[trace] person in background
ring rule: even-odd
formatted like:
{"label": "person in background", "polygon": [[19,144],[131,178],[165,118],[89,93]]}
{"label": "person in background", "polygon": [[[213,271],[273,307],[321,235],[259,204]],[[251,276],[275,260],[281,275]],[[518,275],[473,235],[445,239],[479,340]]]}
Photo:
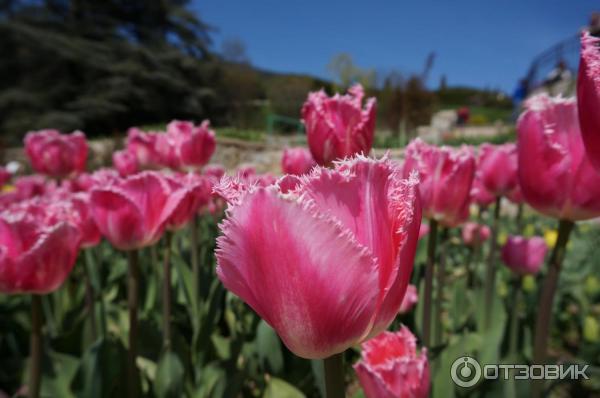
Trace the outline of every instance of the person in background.
{"label": "person in background", "polygon": [[462,107],[457,110],[457,123],[456,121],[457,126],[461,127],[465,125],[468,121],[470,117],[470,109],[467,107]]}
{"label": "person in background", "polygon": [[521,111],[521,106],[523,102],[527,97],[529,93],[529,83],[528,79],[524,78],[519,81],[519,82],[512,96],[513,108],[512,118],[515,122]]}

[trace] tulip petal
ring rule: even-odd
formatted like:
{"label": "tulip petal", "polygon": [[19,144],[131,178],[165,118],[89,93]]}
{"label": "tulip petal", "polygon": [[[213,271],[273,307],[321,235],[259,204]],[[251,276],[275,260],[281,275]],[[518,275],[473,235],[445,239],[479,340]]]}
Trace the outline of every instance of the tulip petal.
{"label": "tulip petal", "polygon": [[378,265],[368,249],[357,243],[349,232],[337,222],[318,212],[309,204],[283,198],[273,187],[263,188],[258,187],[246,194],[244,201],[228,209],[228,218],[221,225],[223,235],[217,239],[218,276],[227,288],[243,299],[276,330],[288,348],[299,356],[307,358],[324,358],[343,351],[368,333],[379,294]]}
{"label": "tulip petal", "polygon": [[92,214],[102,234],[116,247],[122,250],[128,250],[136,247],[138,243],[145,240],[144,225],[144,218],[138,206],[129,198],[124,194],[117,190],[106,188],[101,190],[97,188],[91,192]]}
{"label": "tulip petal", "polygon": [[600,170],[600,39],[591,35],[586,31],[581,38],[582,47],[579,71],[577,82],[577,93],[579,113],[579,118],[583,140],[590,160],[599,172]]}
{"label": "tulip petal", "polygon": [[[8,293],[16,293],[25,292],[30,293],[45,294],[55,290],[63,283],[75,263],[81,235],[76,227],[67,223],[60,223],[53,227],[41,232],[37,237],[35,244],[17,258],[8,258],[5,254],[0,256],[0,291]],[[30,236],[34,234],[35,224],[31,223],[25,223],[20,226],[31,230],[26,234]]]}

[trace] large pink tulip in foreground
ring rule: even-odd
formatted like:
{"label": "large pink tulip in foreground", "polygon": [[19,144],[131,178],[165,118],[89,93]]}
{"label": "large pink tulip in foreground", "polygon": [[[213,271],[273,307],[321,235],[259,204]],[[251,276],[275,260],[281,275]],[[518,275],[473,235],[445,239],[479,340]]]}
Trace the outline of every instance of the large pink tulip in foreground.
{"label": "large pink tulip in foreground", "polygon": [[34,170],[38,172],[52,177],[63,178],[75,173],[82,172],[85,170],[88,148],[85,136],[82,132],[78,131],[68,134],[61,134],[56,130],[42,130],[27,133],[24,141],[26,153]]}
{"label": "large pink tulip in foreground", "polygon": [[577,81],[577,93],[579,112],[579,119],[584,143],[590,160],[600,173],[600,39],[589,34],[589,32],[585,32],[581,39],[582,46],[578,78]]}
{"label": "large pink tulip in foreground", "polygon": [[236,179],[224,178],[216,189],[230,202],[226,219],[220,226],[222,234],[217,241],[217,274],[226,287],[245,301],[276,330],[288,348],[297,355],[306,358],[327,358],[386,329],[397,314],[403,300],[413,265],[421,218],[416,178],[401,179],[401,171],[388,159],[375,160],[362,157],[356,157],[336,164],[334,169],[316,167],[311,174],[300,178],[288,175],[280,183],[264,187],[253,185],[249,186]]}
{"label": "large pink tulip in foreground", "polygon": [[589,219],[600,216],[600,174],[592,166],[583,146],[577,113],[577,106],[574,99],[554,98],[541,94],[527,101],[526,110],[519,118],[517,126],[518,133],[519,181],[523,196],[526,202],[541,213],[555,218],[573,221]]}
{"label": "large pink tulip in foreground", "polygon": [[302,109],[302,118],[306,129],[309,148],[316,162],[321,165],[329,165],[332,161],[360,154],[368,155],[371,149],[375,129],[376,107],[376,98],[369,98],[364,109],[362,104],[364,93],[362,86],[358,84],[349,89],[346,95],[337,94],[330,98],[323,90],[310,93]]}
{"label": "large pink tulip in foreground", "polygon": [[475,159],[471,148],[464,146],[459,149],[447,147],[439,147],[427,144],[420,139],[416,139],[407,146],[403,171],[405,177],[414,171],[418,171],[420,179],[419,189],[425,216],[449,227],[457,226],[468,217],[468,207],[470,203],[470,194],[475,171]]}
{"label": "large pink tulip in foreground", "polygon": [[430,385],[430,372],[426,349],[417,354],[415,336],[404,325],[399,332],[383,332],[378,336],[362,344],[361,360],[353,366],[358,376],[361,385],[367,398],[396,398],[400,397],[423,398],[428,397]]}

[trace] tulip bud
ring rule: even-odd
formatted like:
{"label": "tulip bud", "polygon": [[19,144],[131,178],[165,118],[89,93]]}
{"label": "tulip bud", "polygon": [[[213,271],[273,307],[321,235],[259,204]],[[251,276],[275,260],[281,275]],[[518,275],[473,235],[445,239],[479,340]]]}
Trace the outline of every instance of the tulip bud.
{"label": "tulip bud", "polygon": [[527,238],[520,236],[509,236],[506,242],[502,249],[502,258],[504,263],[514,272],[520,275],[535,274],[541,269],[547,250],[547,246],[545,240],[540,237]]}
{"label": "tulip bud", "polygon": [[424,398],[428,396],[430,385],[430,372],[426,349],[422,349],[421,353],[417,354],[415,336],[403,325],[399,332],[384,332],[372,339],[362,344],[361,358],[354,366],[361,385],[367,398],[392,398],[403,397]]}

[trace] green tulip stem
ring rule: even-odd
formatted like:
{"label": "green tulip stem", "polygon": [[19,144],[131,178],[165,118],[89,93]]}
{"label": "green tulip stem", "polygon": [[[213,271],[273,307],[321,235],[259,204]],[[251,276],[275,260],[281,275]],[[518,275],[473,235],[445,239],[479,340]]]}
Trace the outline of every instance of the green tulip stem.
{"label": "green tulip stem", "polygon": [[323,360],[324,364],[324,370],[326,393],[326,398],[345,398],[344,366],[343,351],[342,353],[336,354]]}
{"label": "green tulip stem", "polygon": [[521,297],[522,276],[515,276],[513,283],[513,301],[510,324],[510,329],[509,352],[511,355],[515,355],[518,353],[519,319],[520,312],[519,309]]}
{"label": "green tulip stem", "polygon": [[41,298],[39,295],[33,294],[31,297],[31,322],[30,351],[30,370],[28,390],[28,396],[31,398],[37,398],[40,396],[41,378],[42,341],[42,309]]}
{"label": "green tulip stem", "polygon": [[445,286],[445,276],[446,254],[448,242],[449,228],[443,228],[441,232],[440,243],[441,254],[438,266],[436,270],[436,289],[437,287],[434,314],[435,312],[434,339],[434,346],[437,346],[441,344],[443,336],[442,329],[442,315],[443,311],[442,307],[443,303],[443,294]]}
{"label": "green tulip stem", "polygon": [[[537,364],[542,365],[546,363],[546,359],[548,339],[552,316],[553,301],[558,283],[560,271],[566,252],[567,246],[571,232],[574,227],[574,222],[567,220],[560,220],[557,240],[548,263],[548,270],[544,280],[538,307],[537,317],[534,331],[535,331],[533,358],[533,364]],[[533,397],[540,397],[543,385],[543,381],[533,381]]]}
{"label": "green tulip stem", "polygon": [[135,249],[128,252],[128,258],[129,262],[128,271],[128,298],[129,320],[129,340],[128,363],[128,398],[137,398],[138,394],[138,374],[136,361],[137,359],[138,332],[138,307],[139,285],[139,274],[138,251]]}
{"label": "green tulip stem", "polygon": [[96,341],[97,337],[96,310],[95,312],[95,291],[93,285],[91,281],[92,275],[91,265],[89,262],[89,258],[88,254],[89,250],[85,250],[85,264],[84,268],[85,274],[85,283],[86,291],[85,295],[86,309],[87,315],[90,319],[90,324],[92,339],[92,341]]}
{"label": "green tulip stem", "polygon": [[172,233],[168,231],[165,234],[165,251],[164,256],[163,279],[163,349],[167,352],[171,347],[171,330],[170,326],[171,310],[171,261],[172,239]]}
{"label": "green tulip stem", "polygon": [[495,203],[493,223],[492,225],[490,241],[490,250],[488,256],[488,261],[484,289],[485,298],[484,317],[484,330],[488,330],[491,325],[491,320],[493,316],[493,303],[495,292],[496,257],[499,223],[501,204],[501,197],[497,197]]}
{"label": "green tulip stem", "polygon": [[521,202],[517,207],[516,221],[517,235],[521,235],[523,230],[523,206],[524,206]]}
{"label": "green tulip stem", "polygon": [[191,255],[192,273],[193,279],[192,283],[193,293],[197,299],[199,296],[199,284],[200,274],[198,254],[199,247],[198,230],[199,226],[199,222],[198,216],[194,216],[190,224],[191,233],[190,235],[191,245],[190,249]]}
{"label": "green tulip stem", "polygon": [[428,240],[427,253],[427,260],[425,274],[424,304],[423,315],[423,333],[422,337],[424,346],[428,347],[430,346],[431,324],[431,313],[433,289],[433,282],[435,258],[436,245],[438,225],[437,220],[431,219],[429,223],[430,229]]}

